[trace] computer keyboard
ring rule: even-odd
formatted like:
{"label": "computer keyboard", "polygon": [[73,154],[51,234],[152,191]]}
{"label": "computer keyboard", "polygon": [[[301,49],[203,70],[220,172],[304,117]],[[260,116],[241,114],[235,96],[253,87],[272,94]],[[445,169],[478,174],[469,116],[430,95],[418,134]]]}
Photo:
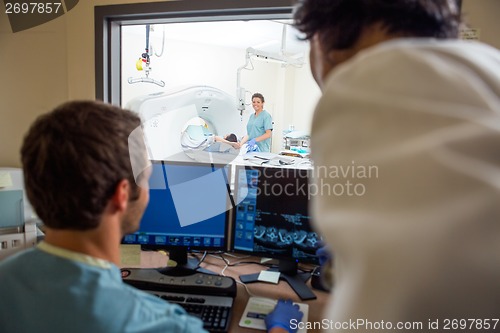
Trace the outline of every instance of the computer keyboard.
{"label": "computer keyboard", "polygon": [[223,333],[227,332],[230,325],[233,304],[237,292],[236,283],[234,279],[230,277],[222,276],[194,271],[187,275],[172,276],[163,274],[157,269],[121,268],[122,278],[124,282],[144,291],[157,296],[169,302],[178,304],[182,307],[189,313],[201,319],[204,324],[204,328],[210,332],[217,333]]}
{"label": "computer keyboard", "polygon": [[203,327],[210,332],[217,333],[223,333],[228,332],[232,315],[232,309],[234,298],[223,296],[184,294],[160,291],[144,290],[171,303],[176,303],[182,307],[190,314],[199,318],[203,321]]}

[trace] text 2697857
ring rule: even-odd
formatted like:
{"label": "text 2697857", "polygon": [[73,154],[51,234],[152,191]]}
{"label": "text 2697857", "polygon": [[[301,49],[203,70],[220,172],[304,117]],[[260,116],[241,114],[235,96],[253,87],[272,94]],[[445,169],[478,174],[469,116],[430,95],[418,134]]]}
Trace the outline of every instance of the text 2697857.
{"label": "text 2697857", "polygon": [[499,322],[499,318],[495,319],[443,319],[443,325],[442,329],[445,330],[470,330],[468,331],[479,330],[483,331],[490,330],[495,330]]}
{"label": "text 2697857", "polygon": [[6,10],[6,14],[49,14],[58,13],[63,10],[61,2],[43,3],[31,2],[11,3],[7,2],[5,5]]}

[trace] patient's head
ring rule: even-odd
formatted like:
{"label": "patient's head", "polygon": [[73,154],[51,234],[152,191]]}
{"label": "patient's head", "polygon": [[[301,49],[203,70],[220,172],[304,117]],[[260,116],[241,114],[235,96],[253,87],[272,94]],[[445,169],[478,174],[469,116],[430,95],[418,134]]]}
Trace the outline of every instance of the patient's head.
{"label": "patient's head", "polygon": [[237,137],[234,133],[230,133],[232,134],[228,134],[223,138],[226,139],[227,141],[234,142],[238,142]]}
{"label": "patient's head", "polygon": [[[29,199],[38,215],[49,228],[60,229],[86,230],[97,227],[101,216],[118,183],[124,179],[128,179],[131,187],[130,201],[138,200],[140,190],[134,178],[129,151],[129,145],[136,146],[135,139],[129,136],[134,129],[140,127],[140,120],[136,114],[111,105],[93,101],[79,101],[63,104],[52,111],[39,117],[33,124],[24,139],[21,152],[26,191]],[[133,155],[142,153],[132,151]]]}

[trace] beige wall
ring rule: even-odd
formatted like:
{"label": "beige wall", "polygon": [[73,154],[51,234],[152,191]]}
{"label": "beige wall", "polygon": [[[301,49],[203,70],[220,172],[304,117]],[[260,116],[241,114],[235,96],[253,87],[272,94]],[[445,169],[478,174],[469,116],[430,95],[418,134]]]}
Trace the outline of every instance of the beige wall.
{"label": "beige wall", "polygon": [[472,28],[480,29],[480,41],[491,45],[499,49],[500,49],[500,39],[499,35],[500,31],[500,22],[499,18],[500,12],[500,0],[463,0],[462,11],[465,23]]}
{"label": "beige wall", "polygon": [[76,7],[66,14],[54,20],[40,26],[13,34],[2,4],[0,14],[0,166],[20,167],[19,151],[23,137],[31,123],[39,115],[70,99],[95,99],[94,54],[94,6],[110,4],[152,2],[156,0],[81,0]]}
{"label": "beige wall", "polygon": [[[81,0],[73,10],[59,18],[35,28],[13,34],[3,7],[0,16],[0,166],[20,167],[19,152],[22,138],[31,123],[38,115],[47,111],[62,102],[71,99],[95,98],[94,57],[94,6],[109,4],[151,2],[155,0]],[[481,40],[500,48],[500,38],[496,35],[500,30],[500,22],[496,16],[500,11],[500,0],[464,0],[463,9],[471,26],[481,29]]]}
{"label": "beige wall", "polygon": [[22,138],[29,125],[36,116],[68,98],[68,74],[66,22],[64,16],[38,27],[25,31],[13,34],[6,15],[3,10],[0,14],[0,108],[0,166],[16,167],[20,165],[19,160],[19,150]]}

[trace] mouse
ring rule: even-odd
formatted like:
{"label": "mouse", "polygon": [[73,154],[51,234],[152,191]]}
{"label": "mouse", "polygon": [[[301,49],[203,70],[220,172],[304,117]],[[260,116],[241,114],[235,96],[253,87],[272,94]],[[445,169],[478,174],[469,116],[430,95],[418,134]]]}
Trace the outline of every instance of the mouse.
{"label": "mouse", "polygon": [[331,289],[323,280],[321,272],[321,266],[317,266],[312,273],[311,278],[311,285],[313,289],[329,292],[331,291]]}

